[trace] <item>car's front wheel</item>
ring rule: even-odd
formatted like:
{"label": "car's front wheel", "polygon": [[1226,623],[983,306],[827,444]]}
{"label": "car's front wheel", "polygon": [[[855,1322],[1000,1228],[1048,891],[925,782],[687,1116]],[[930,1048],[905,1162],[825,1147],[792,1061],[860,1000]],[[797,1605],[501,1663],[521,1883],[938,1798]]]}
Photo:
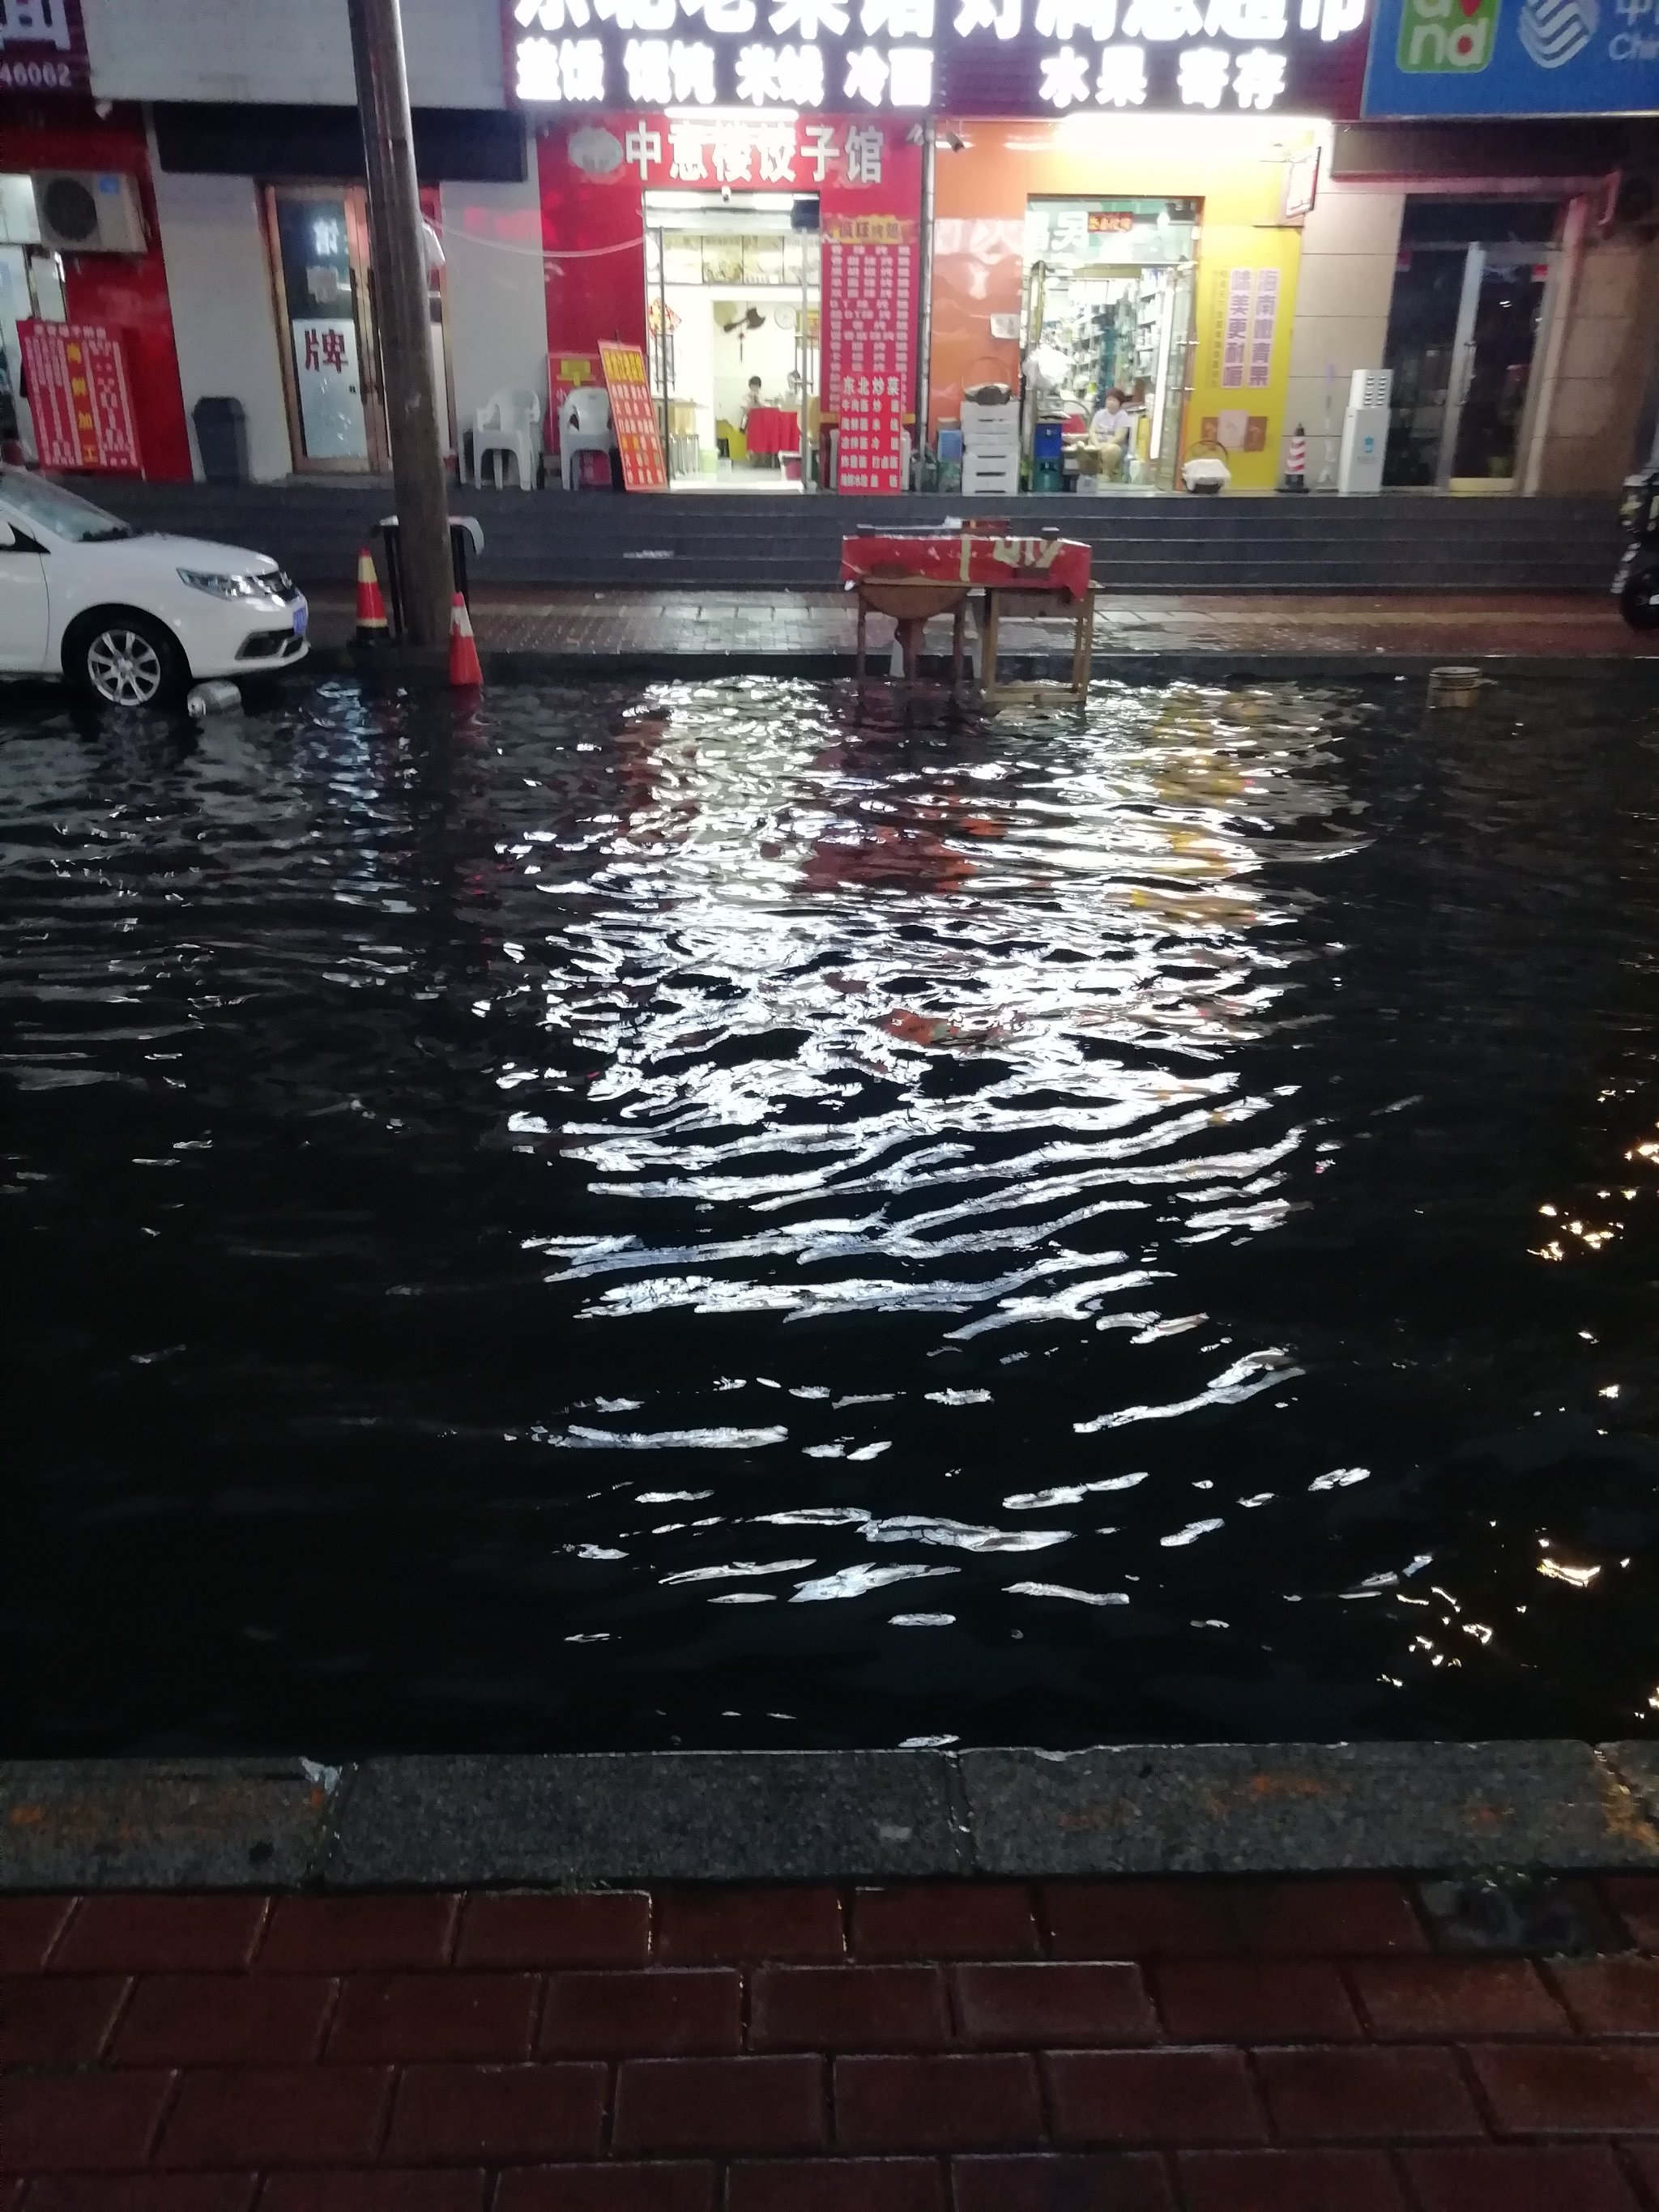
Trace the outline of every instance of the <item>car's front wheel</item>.
{"label": "car's front wheel", "polygon": [[84,623],[65,651],[65,673],[88,694],[106,705],[132,708],[173,703],[188,685],[189,672],[178,642],[160,623],[138,612],[121,610],[94,617]]}

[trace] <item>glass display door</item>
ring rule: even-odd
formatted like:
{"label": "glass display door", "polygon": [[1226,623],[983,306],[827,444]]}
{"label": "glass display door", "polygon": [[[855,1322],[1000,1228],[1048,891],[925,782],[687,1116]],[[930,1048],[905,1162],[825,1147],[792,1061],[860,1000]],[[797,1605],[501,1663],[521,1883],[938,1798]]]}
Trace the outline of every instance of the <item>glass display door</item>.
{"label": "glass display door", "polygon": [[1467,491],[1508,491],[1521,473],[1529,419],[1532,374],[1555,256],[1552,248],[1526,246],[1416,246],[1403,255],[1394,289],[1385,357],[1394,378],[1383,479],[1389,486],[1429,486]]}
{"label": "glass display door", "polygon": [[296,469],[304,471],[370,471],[386,467],[386,443],[372,318],[365,196],[362,186],[269,186],[267,209],[291,437]]}

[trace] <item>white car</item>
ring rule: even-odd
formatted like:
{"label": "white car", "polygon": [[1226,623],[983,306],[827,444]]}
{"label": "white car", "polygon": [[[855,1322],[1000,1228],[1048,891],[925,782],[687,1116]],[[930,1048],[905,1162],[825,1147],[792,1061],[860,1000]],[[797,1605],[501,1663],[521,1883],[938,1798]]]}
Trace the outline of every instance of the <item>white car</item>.
{"label": "white car", "polygon": [[254,676],[292,666],[307,655],[307,603],[271,558],[240,548],[182,537],[139,532],[40,475],[0,467],[0,673],[63,676],[110,706],[143,707],[178,699],[193,680]]}

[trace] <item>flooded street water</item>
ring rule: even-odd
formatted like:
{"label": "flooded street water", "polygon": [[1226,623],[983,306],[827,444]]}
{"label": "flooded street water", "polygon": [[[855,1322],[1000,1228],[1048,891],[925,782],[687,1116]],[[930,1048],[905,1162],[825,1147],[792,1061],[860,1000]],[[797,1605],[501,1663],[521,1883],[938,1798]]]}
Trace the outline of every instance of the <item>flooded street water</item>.
{"label": "flooded street water", "polygon": [[1088,713],[904,730],[829,685],[754,681],[488,693],[476,714],[324,683],[195,735],[163,720],[80,723],[44,694],[11,706],[1,734],[0,1242],[11,1374],[0,1506],[0,1751],[554,1747],[1641,1733],[1659,1717],[1659,716],[1633,685],[1597,708],[1568,679],[1425,720],[1420,680],[1352,689],[1097,687]]}

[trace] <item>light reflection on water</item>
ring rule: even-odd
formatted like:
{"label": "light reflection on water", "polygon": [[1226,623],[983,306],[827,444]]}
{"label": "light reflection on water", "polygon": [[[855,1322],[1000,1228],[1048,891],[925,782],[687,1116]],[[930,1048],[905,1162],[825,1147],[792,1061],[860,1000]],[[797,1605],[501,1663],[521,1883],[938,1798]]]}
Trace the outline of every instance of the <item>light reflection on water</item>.
{"label": "light reflection on water", "polygon": [[0,752],[8,924],[4,1249],[26,1362],[24,1449],[7,1480],[0,1656],[15,1686],[5,1747],[805,1741],[1636,1730],[1659,1674],[1642,1613],[1653,1570],[1654,926],[1659,914],[1651,720],[1541,694],[1512,715],[1425,728],[1394,691],[1109,690],[1077,716],[911,729],[866,722],[830,687],[757,681],[601,693],[491,693],[477,716],[325,684],[191,742],[154,723],[79,732],[46,707],[16,718]]}

